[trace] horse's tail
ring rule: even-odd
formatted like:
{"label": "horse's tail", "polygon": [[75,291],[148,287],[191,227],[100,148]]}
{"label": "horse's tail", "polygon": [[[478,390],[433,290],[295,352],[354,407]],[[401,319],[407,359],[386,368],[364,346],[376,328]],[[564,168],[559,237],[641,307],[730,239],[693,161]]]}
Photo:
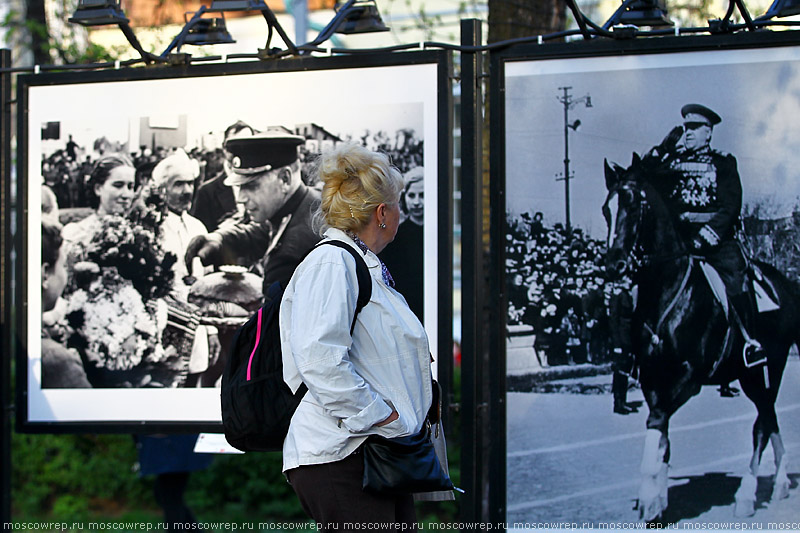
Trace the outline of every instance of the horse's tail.
{"label": "horse's tail", "polygon": [[774,266],[760,261],[754,261],[760,271],[769,281],[776,292],[781,315],[779,322],[783,323],[794,344],[800,349],[800,282],[789,278]]}

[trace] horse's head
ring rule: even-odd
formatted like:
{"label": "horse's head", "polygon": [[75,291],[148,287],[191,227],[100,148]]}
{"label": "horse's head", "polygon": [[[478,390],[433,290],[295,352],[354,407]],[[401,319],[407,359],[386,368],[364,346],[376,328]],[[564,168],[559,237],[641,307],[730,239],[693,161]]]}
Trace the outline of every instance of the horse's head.
{"label": "horse's head", "polygon": [[608,227],[607,244],[607,253],[605,259],[606,273],[614,281],[630,271],[636,258],[636,250],[640,243],[644,216],[646,195],[642,186],[643,180],[639,171],[640,160],[635,153],[632,165],[626,169],[616,164],[609,165],[608,160],[604,161],[606,185],[608,194],[602,210]]}
{"label": "horse's head", "polygon": [[641,158],[634,152],[632,164],[627,168],[605,162],[605,176],[608,193],[603,209],[608,227],[607,254],[605,260],[606,272],[610,279],[617,279],[628,272],[634,267],[686,254],[686,247],[678,232],[673,212],[669,204],[670,191],[677,178],[675,171],[657,161]]}

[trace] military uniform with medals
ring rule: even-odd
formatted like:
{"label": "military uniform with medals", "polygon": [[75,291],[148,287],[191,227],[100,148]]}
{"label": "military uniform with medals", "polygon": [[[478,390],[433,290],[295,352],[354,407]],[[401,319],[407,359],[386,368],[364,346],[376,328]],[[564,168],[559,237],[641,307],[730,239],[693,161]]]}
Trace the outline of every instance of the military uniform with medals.
{"label": "military uniform with medals", "polygon": [[678,177],[671,194],[671,200],[676,210],[682,235],[699,250],[704,257],[720,274],[729,294],[734,295],[744,292],[745,258],[735,234],[742,201],[742,190],[736,160],[733,156],[716,151],[707,146],[697,151],[679,153],[669,164],[671,170],[675,171]]}

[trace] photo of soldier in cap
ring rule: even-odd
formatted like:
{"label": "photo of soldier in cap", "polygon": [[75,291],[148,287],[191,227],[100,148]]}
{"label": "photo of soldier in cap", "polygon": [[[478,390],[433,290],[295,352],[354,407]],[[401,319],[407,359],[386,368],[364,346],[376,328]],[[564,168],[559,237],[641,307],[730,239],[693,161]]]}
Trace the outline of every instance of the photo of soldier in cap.
{"label": "photo of soldier in cap", "polygon": [[231,155],[232,174],[225,179],[225,185],[238,187],[237,203],[243,206],[249,221],[223,228],[192,240],[183,259],[188,265],[198,256],[204,265],[221,265],[229,254],[239,257],[248,256],[254,259],[253,267],[263,278],[263,291],[274,281],[288,281],[301,258],[321,239],[311,228],[312,210],[319,201],[319,193],[302,182],[300,164],[298,160],[298,148],[304,141],[303,137],[279,131],[268,131],[229,139],[226,143],[226,149]]}
{"label": "photo of soldier in cap", "polygon": [[[320,240],[320,236],[313,231],[311,221],[312,212],[320,200],[319,192],[305,185],[301,178],[301,167],[298,157],[298,148],[304,141],[303,137],[287,133],[283,130],[273,130],[228,138],[224,148],[230,155],[231,173],[224,179],[224,185],[237,188],[236,201],[245,211],[245,219],[235,224],[227,224],[208,234],[195,237],[188,245],[184,258],[187,265],[199,258],[204,265],[223,266],[246,260],[248,269],[262,278],[262,295],[266,296],[268,287],[275,281],[288,282],[295,268],[310,249]],[[220,375],[227,359],[227,350],[223,349],[215,366],[208,371]],[[221,332],[222,343],[226,348],[230,343],[232,331]]]}
{"label": "photo of soldier in cap", "polygon": [[230,162],[232,157],[226,146],[228,139],[239,136],[253,135],[255,130],[243,121],[239,120],[225,129],[222,150],[224,155],[223,168],[218,174],[208,180],[199,187],[191,214],[203,222],[208,231],[214,231],[224,221],[228,220],[237,213],[235,195],[232,187],[224,183],[226,178],[232,173]]}

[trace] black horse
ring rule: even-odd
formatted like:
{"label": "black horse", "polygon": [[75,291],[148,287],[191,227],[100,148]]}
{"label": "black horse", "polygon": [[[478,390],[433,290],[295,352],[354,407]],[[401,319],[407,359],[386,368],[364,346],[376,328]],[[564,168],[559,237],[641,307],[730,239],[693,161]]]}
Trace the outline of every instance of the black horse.
{"label": "black horse", "polygon": [[735,513],[740,516],[754,515],[756,481],[762,455],[767,445],[772,443],[776,466],[772,500],[788,497],[789,481],[786,472],[785,452],[774,407],[790,347],[800,341],[800,300],[798,288],[773,267],[762,263],[755,264],[775,291],[781,307],[756,317],[755,336],[766,351],[766,361],[750,365],[743,355],[745,344],[744,336],[727,304],[723,291],[715,290],[701,258],[693,254],[679,234],[668,204],[667,184],[675,177],[644,164],[635,153],[632,165],[626,169],[605,163],[606,184],[608,192],[604,210],[609,229],[609,243],[605,266],[611,279],[630,274],[638,285],[638,298],[633,324],[634,349],[640,369],[640,382],[649,410],[641,470],[643,478],[639,493],[639,517],[649,521],[658,520],[667,505],[668,464],[670,453],[668,430],[670,417],[705,384],[724,384],[738,378],[742,390],[755,405],[758,413],[753,429],[753,453],[748,474],[744,476],[735,497]]}

